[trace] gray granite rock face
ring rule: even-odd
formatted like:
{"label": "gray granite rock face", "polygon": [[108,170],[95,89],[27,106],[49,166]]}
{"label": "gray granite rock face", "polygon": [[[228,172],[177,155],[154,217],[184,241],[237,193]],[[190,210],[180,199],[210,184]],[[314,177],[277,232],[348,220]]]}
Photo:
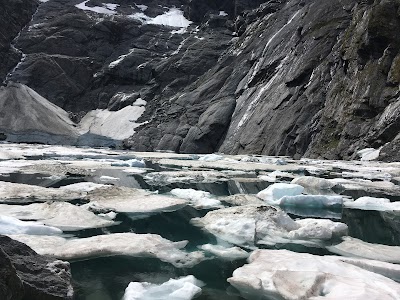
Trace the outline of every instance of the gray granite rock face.
{"label": "gray granite rock face", "polygon": [[[12,43],[24,56],[18,65],[0,66],[1,72],[9,74],[8,79],[26,84],[48,100],[69,112],[72,119],[77,122],[89,111],[96,109],[120,110],[140,99],[146,100],[146,109],[138,121],[142,124],[133,136],[124,142],[124,146],[136,150],[172,150],[178,152],[208,153],[218,151],[226,153],[245,153],[351,159],[362,148],[384,146],[394,154],[398,148],[400,116],[399,94],[400,74],[400,38],[396,33],[400,25],[398,0],[334,0],[330,1],[276,0],[201,1],[173,0],[138,1],[134,7],[128,0],[113,1],[119,5],[114,15],[106,15],[77,9],[75,5],[83,2],[78,0],[51,0],[40,5],[32,20]],[[173,6],[180,8],[186,18],[193,22],[186,32],[176,33],[172,27],[144,23],[130,16],[142,12],[140,5],[146,5],[145,14],[149,17],[160,15]],[[101,1],[91,0],[85,4],[92,7],[103,5]]]}
{"label": "gray granite rock face", "polygon": [[3,290],[3,286],[7,286],[5,297],[0,299],[15,300],[19,299],[26,300],[69,300],[73,299],[73,290],[71,284],[71,276],[69,263],[53,259],[39,255],[29,247],[24,244],[11,239],[5,236],[0,236],[0,259],[6,263],[2,268],[3,270],[7,265],[10,277],[3,281],[0,274],[0,297]]}

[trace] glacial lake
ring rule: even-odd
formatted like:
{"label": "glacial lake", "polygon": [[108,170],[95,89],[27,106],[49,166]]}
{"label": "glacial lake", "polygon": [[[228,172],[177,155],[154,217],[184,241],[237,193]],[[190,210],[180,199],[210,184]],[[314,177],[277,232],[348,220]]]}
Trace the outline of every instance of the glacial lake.
{"label": "glacial lake", "polygon": [[[0,150],[19,153],[20,157],[1,160],[0,165],[1,181],[56,189],[73,184],[87,182],[144,190],[170,196],[173,189],[191,189],[210,193],[210,197],[221,201],[221,207],[232,207],[232,203],[223,201],[227,197],[239,194],[254,195],[275,183],[290,183],[294,177],[311,176],[327,179],[349,180],[335,189],[306,189],[304,193],[323,195],[340,195],[348,202],[363,196],[387,198],[393,201],[400,201],[400,192],[380,182],[389,183],[399,186],[394,174],[400,170],[400,165],[358,161],[350,162],[308,160],[296,161],[286,158],[241,155],[233,156],[210,157],[210,161],[200,159],[200,155],[179,155],[168,153],[134,153],[116,150],[62,147],[4,144],[9,148]],[[205,259],[194,266],[179,268],[153,257],[134,257],[121,255],[70,260],[74,287],[77,300],[122,300],[126,288],[130,282],[143,282],[161,284],[172,278],[192,275],[203,282],[202,292],[195,299],[207,300],[244,299],[238,290],[227,282],[234,270],[246,264],[246,258],[228,260],[206,252]],[[139,234],[155,234],[174,242],[187,240],[186,251],[199,251],[200,246],[206,244],[219,245],[220,239],[192,222],[192,218],[201,218],[217,207],[195,208],[191,204],[171,211],[160,211],[144,213],[117,213],[114,226],[73,231],[64,230],[63,237],[79,239],[116,233],[131,232]],[[288,206],[281,208],[294,220],[309,218],[330,220],[348,225],[348,236],[370,243],[392,246],[400,246],[400,213],[396,211],[346,208],[345,206],[329,208]],[[295,243],[276,243],[272,245],[257,244],[257,248],[268,249],[283,249],[320,255],[336,255],[324,247],[341,241],[333,238],[318,245]],[[80,206],[89,201],[78,199],[70,203]],[[131,166],[133,158],[142,161],[142,166]],[[253,250],[241,247],[249,253]],[[12,204],[19,203],[17,198]]]}

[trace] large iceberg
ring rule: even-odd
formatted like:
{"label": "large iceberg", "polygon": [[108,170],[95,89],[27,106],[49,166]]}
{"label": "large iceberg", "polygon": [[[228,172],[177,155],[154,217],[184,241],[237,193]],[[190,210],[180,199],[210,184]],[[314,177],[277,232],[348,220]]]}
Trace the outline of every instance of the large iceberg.
{"label": "large iceberg", "polygon": [[124,300],[188,300],[192,299],[196,296],[201,293],[201,287],[205,285],[193,276],[189,275],[178,279],[172,279],[160,285],[153,284],[146,282],[131,282],[126,289],[123,299]]}
{"label": "large iceberg", "polygon": [[[342,299],[363,300],[367,299],[382,300],[391,300],[400,299],[400,285],[394,281],[377,273],[371,272],[377,267],[381,274],[385,269],[387,273],[392,272],[399,275],[399,269],[397,265],[385,264],[381,263],[375,266],[361,262],[357,267],[357,261],[347,262],[339,257],[327,256],[318,256],[305,253],[297,253],[285,250],[256,250],[251,254],[248,264],[234,271],[232,277],[227,280],[242,293],[246,299]],[[363,269],[363,264],[369,268]]]}
{"label": "large iceberg", "polygon": [[57,236],[10,235],[10,237],[21,242],[26,244],[39,254],[50,256],[65,260],[80,260],[101,257],[121,255],[136,257],[148,257],[157,258],[162,261],[170,263],[176,267],[191,267],[204,260],[204,253],[199,251],[187,252],[182,249],[187,245],[188,241],[173,242],[163,238],[159,235],[153,234],[117,233],[94,236],[93,237],[77,239],[67,239]]}

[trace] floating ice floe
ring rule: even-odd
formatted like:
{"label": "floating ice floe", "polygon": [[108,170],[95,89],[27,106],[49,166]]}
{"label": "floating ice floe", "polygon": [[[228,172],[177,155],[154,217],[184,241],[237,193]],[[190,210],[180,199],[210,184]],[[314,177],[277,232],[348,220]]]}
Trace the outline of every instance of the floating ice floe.
{"label": "floating ice floe", "polygon": [[0,204],[0,212],[2,215],[16,218],[20,220],[34,220],[48,226],[53,226],[65,231],[71,231],[82,230],[92,228],[97,228],[115,225],[116,223],[97,216],[83,207],[74,205],[66,202],[53,202],[51,203],[38,203],[27,205],[12,205]]}
{"label": "floating ice floe", "polygon": [[15,218],[8,216],[0,215],[0,234],[17,234],[40,235],[54,235],[61,234],[62,230],[54,227],[42,225],[37,223],[21,221]]}
{"label": "floating ice floe", "polygon": [[297,184],[279,183],[274,183],[267,188],[261,191],[256,196],[270,203],[279,204],[279,199],[280,199],[285,196],[294,196],[301,195],[304,189],[303,187]]}
{"label": "floating ice floe", "polygon": [[100,184],[89,182],[78,182],[80,183],[76,183],[60,187],[59,189],[62,190],[79,193],[82,194],[82,193],[85,195],[89,192],[93,191],[97,189],[111,187],[110,185]]}
{"label": "floating ice floe", "polygon": [[136,257],[142,257],[157,258],[164,262],[170,263],[176,267],[191,267],[204,260],[204,253],[199,251],[191,252],[186,252],[183,248],[187,245],[188,241],[173,242],[163,238],[159,235],[153,234],[117,233],[94,236],[93,237],[77,239],[67,239],[56,236],[9,235],[10,237],[21,242],[26,244],[39,254],[43,255],[47,255],[65,260],[80,260],[98,257],[103,257],[120,255]]}
{"label": "floating ice floe", "polygon": [[59,201],[70,201],[75,200],[81,198],[81,194],[74,192],[56,188],[47,188],[43,187],[24,184],[13,183],[0,181],[0,203],[11,203],[15,202],[19,204],[22,203],[30,203],[40,201],[46,201],[50,200]]}
{"label": "floating ice floe", "polygon": [[225,208],[209,212],[203,218],[195,218],[191,220],[193,224],[200,227],[226,242],[252,249],[260,244],[265,245],[269,245],[293,243],[301,244],[307,246],[320,246],[325,241],[329,240],[333,237],[340,237],[347,234],[347,225],[341,223],[328,220],[305,219],[298,221],[294,221],[283,211],[277,207],[267,206],[248,205],[235,207]]}
{"label": "floating ice floe", "polygon": [[206,244],[199,246],[199,248],[216,256],[226,260],[235,260],[244,259],[248,257],[249,253],[239,247],[232,247],[234,246],[226,247],[219,245]]}
{"label": "floating ice floe", "polygon": [[364,195],[368,195],[375,194],[391,196],[400,196],[400,187],[391,182],[387,181],[376,181],[360,179],[353,179],[335,178],[330,180],[335,183],[340,184],[344,191],[350,192],[354,192],[358,194],[362,193]]}
{"label": "floating ice floe", "polygon": [[98,179],[100,179],[100,181],[108,182],[119,181],[120,179],[120,178],[109,176],[102,176]]}
{"label": "floating ice floe", "polygon": [[[379,300],[383,299],[390,300],[400,299],[400,286],[397,282],[372,271],[378,267],[380,273],[385,271],[399,274],[400,267],[388,263],[370,264],[365,264],[362,259],[357,267],[357,261],[348,262],[339,257],[327,256],[320,256],[304,253],[297,253],[285,250],[255,250],[249,258],[249,264],[235,270],[232,277],[227,280],[238,289],[245,298],[250,299],[344,299],[360,300],[369,299]],[[361,267],[367,265],[366,270]]]}
{"label": "floating ice floe", "polygon": [[364,210],[388,211],[400,211],[400,202],[391,202],[389,199],[385,198],[363,197],[361,197],[352,202],[348,201],[344,203],[344,206],[348,208]]}
{"label": "floating ice floe", "polygon": [[216,171],[165,171],[163,172],[154,172],[147,174],[144,178],[146,182],[150,184],[163,185],[167,185],[171,183],[213,183],[219,181],[229,181],[228,177],[224,173]]}
{"label": "floating ice floe", "polygon": [[111,163],[111,166],[130,167],[141,168],[145,168],[146,166],[146,164],[144,160],[140,159],[131,159],[129,160],[122,160],[114,162]]}
{"label": "floating ice floe", "polygon": [[125,187],[106,186],[87,192],[86,199],[93,203],[94,201],[98,206],[118,212],[125,213],[142,214],[172,211],[177,210],[187,205],[188,201],[181,199],[156,194],[140,189],[129,188]]}
{"label": "floating ice floe", "polygon": [[208,192],[200,191],[192,189],[174,189],[169,192],[173,195],[180,198],[185,199],[189,201],[190,205],[197,209],[205,209],[223,207],[222,203],[218,200],[211,197],[213,196]]}
{"label": "floating ice floe", "polygon": [[190,275],[177,279],[171,279],[168,281],[159,285],[154,284],[146,282],[131,282],[126,289],[124,295],[123,300],[190,300],[202,292],[201,288],[205,284],[194,277],[195,276]]}
{"label": "floating ice floe", "polygon": [[326,247],[330,252],[344,256],[364,258],[386,262],[395,263],[400,264],[400,246],[390,246],[379,244],[374,244],[370,243],[354,238],[346,236],[342,238],[343,241],[336,245]]}

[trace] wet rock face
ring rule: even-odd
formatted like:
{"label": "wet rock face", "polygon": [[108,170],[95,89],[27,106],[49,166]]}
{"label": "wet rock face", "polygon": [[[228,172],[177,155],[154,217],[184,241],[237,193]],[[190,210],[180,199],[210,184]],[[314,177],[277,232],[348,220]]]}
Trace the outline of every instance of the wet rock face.
{"label": "wet rock face", "polygon": [[[73,290],[70,282],[71,278],[69,263],[52,259],[39,255],[26,245],[4,236],[0,236],[0,259],[1,263],[0,278],[0,293],[1,299],[14,300],[67,300],[73,298]],[[2,274],[7,276],[5,279]]]}
{"label": "wet rock face", "polygon": [[[394,34],[399,25],[398,1],[293,1],[268,1],[256,9],[243,14],[235,24],[240,35],[220,59],[217,65],[177,99],[167,114],[180,116],[178,121],[163,121],[163,126],[154,126],[150,122],[129,144],[135,148],[143,139],[145,134],[159,135],[164,137],[158,148],[185,152],[189,149],[200,153],[210,151],[210,144],[200,142],[202,134],[206,136],[209,126],[220,129],[221,133],[213,138],[212,150],[227,153],[251,153],[332,158],[353,158],[356,150],[367,146],[378,147],[393,140],[399,132],[398,87],[397,71],[399,47],[399,37]],[[209,107],[221,105],[229,97],[234,100],[233,114],[216,122],[212,120]],[[203,119],[209,119],[207,126],[203,126]],[[227,112],[232,108],[228,105]]]}

